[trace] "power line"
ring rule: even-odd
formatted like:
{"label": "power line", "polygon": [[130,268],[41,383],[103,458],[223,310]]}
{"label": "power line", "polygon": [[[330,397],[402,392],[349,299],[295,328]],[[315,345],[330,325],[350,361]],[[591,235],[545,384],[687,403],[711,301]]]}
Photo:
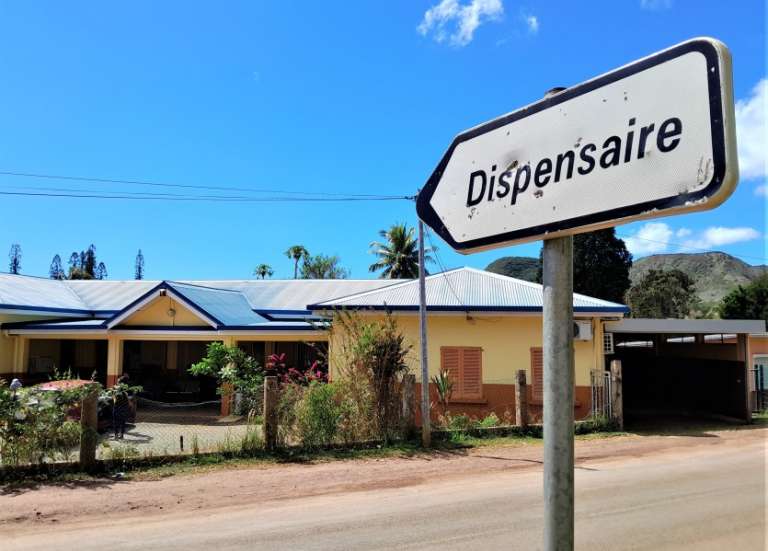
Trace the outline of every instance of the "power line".
{"label": "power line", "polygon": [[0,175],[28,178],[77,181],[83,182],[149,186],[173,188],[195,189],[213,191],[234,191],[250,193],[274,193],[290,195],[305,195],[332,197],[336,196],[343,197],[401,199],[406,198],[402,196],[375,194],[358,194],[335,192],[315,192],[284,190],[260,188],[243,188],[231,186],[209,186],[158,182],[154,181],[132,180],[98,177],[91,177],[37,173],[6,171],[0,171]]}
{"label": "power line", "polygon": [[[621,234],[617,232],[617,235],[625,239],[637,239],[648,242],[669,246],[674,246],[683,249],[689,249],[707,253],[712,252],[720,252],[710,249],[706,249],[672,242],[668,242],[650,239],[632,235]],[[749,255],[727,253],[733,256],[739,258],[758,260],[764,262],[768,262],[767,258]]]}
{"label": "power line", "polygon": [[[354,202],[411,200],[411,197],[370,197],[348,196],[326,197],[244,197],[240,198],[222,197],[189,196],[145,195],[140,196],[134,195],[108,195],[92,193],[85,193],[79,194],[62,192],[58,193],[46,192],[20,192],[0,191],[0,195],[11,196],[44,197],[71,198],[109,199],[118,200],[142,200],[165,201],[232,202],[258,203],[265,202]],[[129,192],[115,192],[119,193],[131,193]]]}
{"label": "power line", "polygon": [[456,292],[450,280],[446,274],[447,270],[441,260],[437,251],[437,249],[434,245],[431,237],[431,233],[428,228],[425,227],[425,234],[429,243],[435,258],[441,270],[441,274],[445,279],[446,283],[454,297],[457,301],[463,308],[467,309],[466,305],[463,302],[459,296]]}

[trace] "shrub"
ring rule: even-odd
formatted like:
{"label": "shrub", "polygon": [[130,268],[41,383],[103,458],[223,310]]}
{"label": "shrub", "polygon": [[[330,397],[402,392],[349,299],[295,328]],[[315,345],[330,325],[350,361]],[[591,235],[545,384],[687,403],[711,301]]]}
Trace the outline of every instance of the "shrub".
{"label": "shrub", "polygon": [[395,320],[388,314],[382,319],[371,319],[347,312],[339,312],[335,316],[331,325],[331,343],[336,352],[337,368],[340,380],[366,380],[372,400],[371,414],[376,437],[388,442],[402,427],[401,408],[399,387],[403,376],[408,370],[405,360],[411,349],[398,329]]}
{"label": "shrub", "polygon": [[476,426],[480,428],[490,428],[500,426],[501,422],[497,415],[492,412],[485,417],[481,420],[477,422]]}
{"label": "shrub", "polygon": [[341,418],[342,408],[337,397],[337,387],[332,383],[324,384],[313,382],[308,386],[296,408],[296,427],[297,435],[303,447],[310,449],[329,446],[335,441],[339,428],[339,422]]}
{"label": "shrub", "polygon": [[440,371],[439,374],[432,377],[432,382],[436,389],[438,396],[438,400],[441,405],[443,415],[447,414],[448,402],[451,397],[453,390],[453,382],[449,376],[449,372],[445,371]]}
{"label": "shrub", "polygon": [[448,415],[447,420],[448,422],[446,427],[450,430],[455,430],[464,431],[468,430],[471,426],[472,422],[469,416],[465,414],[461,414],[453,416]]}
{"label": "shrub", "polygon": [[227,346],[220,342],[212,342],[207,347],[206,355],[201,361],[194,364],[189,368],[189,372],[195,376],[205,375],[216,378],[219,386],[218,392],[222,393],[223,385],[230,385],[241,397],[238,414],[247,415],[254,411],[258,412],[261,405],[261,397],[263,393],[263,370],[257,361],[236,346]]}
{"label": "shrub", "polygon": [[17,465],[27,463],[40,463],[61,459],[68,460],[79,443],[81,431],[79,420],[75,419],[79,404],[86,393],[100,388],[97,383],[74,388],[54,391],[44,391],[34,387],[14,392],[0,379],[0,463],[7,465]]}

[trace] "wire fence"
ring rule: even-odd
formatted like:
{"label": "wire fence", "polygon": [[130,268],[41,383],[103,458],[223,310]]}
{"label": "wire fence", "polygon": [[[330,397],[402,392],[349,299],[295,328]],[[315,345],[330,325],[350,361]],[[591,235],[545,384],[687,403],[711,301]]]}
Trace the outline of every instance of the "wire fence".
{"label": "wire fence", "polygon": [[110,423],[109,429],[103,432],[98,450],[98,457],[104,459],[135,457],[148,457],[232,451],[240,448],[244,439],[252,438],[261,433],[261,418],[246,407],[246,403],[240,396],[228,415],[222,415],[221,400],[169,403],[138,397],[133,400],[130,417],[126,423],[125,431],[121,433],[119,423]]}

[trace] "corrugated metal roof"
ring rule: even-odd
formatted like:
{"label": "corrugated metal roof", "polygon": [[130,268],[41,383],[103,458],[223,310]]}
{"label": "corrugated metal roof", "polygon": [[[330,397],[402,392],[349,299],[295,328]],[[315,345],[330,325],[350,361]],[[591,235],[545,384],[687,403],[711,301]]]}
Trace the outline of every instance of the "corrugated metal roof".
{"label": "corrugated metal roof", "polygon": [[238,281],[218,280],[192,281],[185,280],[182,282],[212,287],[240,291],[245,295],[254,310],[306,310],[309,304],[333,299],[353,294],[378,289],[404,281],[402,280],[299,280],[242,280]]}
{"label": "corrugated metal roof", "polygon": [[[505,276],[471,268],[461,268],[426,277],[426,299],[428,308],[461,311],[473,310],[478,311],[487,310],[532,311],[541,310],[543,302],[543,293],[541,285]],[[419,290],[418,281],[413,280],[397,284],[383,289],[360,293],[334,300],[325,301],[311,306],[313,310],[341,308],[364,308],[417,309],[419,302]],[[579,311],[610,312],[624,313],[628,309],[623,305],[574,293],[574,310]]]}
{"label": "corrugated metal roof", "polygon": [[167,282],[168,286],[197,306],[205,313],[211,316],[223,326],[241,326],[265,323],[269,323],[270,321],[254,312],[244,294],[238,291],[214,288],[185,283],[173,282]]}
{"label": "corrugated metal roof", "polygon": [[748,334],[765,332],[766,324],[764,320],[733,320],[711,319],[664,319],[632,318],[619,321],[606,323],[605,328],[607,332],[619,333],[664,334]]}
{"label": "corrugated metal roof", "polygon": [[[114,281],[110,280],[58,280],[0,273],[0,308],[9,305],[43,309],[58,308],[74,310],[89,315],[93,312],[118,312],[148,292],[163,281],[141,280]],[[214,280],[196,281],[184,280],[175,283],[242,292],[253,310],[305,310],[308,304],[392,285],[403,280]]]}
{"label": "corrugated metal roof", "polygon": [[0,273],[0,305],[29,307],[36,306],[55,309],[88,310],[87,306],[78,295],[60,281],[37,277]]}
{"label": "corrugated metal roof", "polygon": [[162,282],[160,281],[139,280],[121,281],[99,280],[67,280],[61,282],[79,296],[84,304],[92,311],[116,311],[120,310]]}

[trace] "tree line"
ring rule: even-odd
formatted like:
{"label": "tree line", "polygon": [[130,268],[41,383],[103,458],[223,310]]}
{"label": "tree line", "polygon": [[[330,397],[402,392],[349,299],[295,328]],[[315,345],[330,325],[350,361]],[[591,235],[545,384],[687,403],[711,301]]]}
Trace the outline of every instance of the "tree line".
{"label": "tree line", "polygon": [[[84,280],[95,279],[100,280],[107,279],[108,273],[105,263],[97,260],[95,244],[91,244],[86,250],[72,252],[69,258],[66,271],[60,255],[55,253],[49,268],[49,278],[57,280]],[[9,273],[19,275],[22,268],[21,262],[23,254],[21,246],[15,242],[11,247],[9,253]],[[145,260],[142,251],[139,249],[135,258],[134,271],[134,279],[139,280],[144,279]]]}
{"label": "tree line", "polygon": [[[415,235],[415,228],[399,223],[379,232],[383,240],[370,242],[370,251],[377,259],[368,269],[372,273],[380,272],[379,277],[387,279],[416,279],[419,274],[418,249],[418,239]],[[293,245],[284,252],[285,256],[293,262],[293,279],[346,279],[350,271],[340,265],[340,258],[336,255],[312,254],[302,245]],[[264,280],[275,273],[271,265],[263,263],[256,266],[253,274]],[[425,247],[425,263],[433,264],[432,247]]]}
{"label": "tree line", "polygon": [[[617,237],[613,227],[574,236],[573,274],[574,292],[627,305],[632,317],[655,318],[683,318],[696,316],[699,305],[694,280],[681,270],[651,270],[632,286],[629,275],[633,259],[623,240]],[[369,267],[369,271],[385,279],[415,279],[419,276],[418,241],[413,227],[397,223],[379,233],[382,240],[370,242],[369,252],[377,258]],[[727,295],[711,314],[727,319],[768,319],[768,274],[745,286],[740,286]],[[292,245],[284,252],[285,256],[293,262],[293,279],[344,279],[349,277],[349,270],[343,267],[338,255],[312,254],[304,245]],[[107,279],[106,264],[97,261],[95,245],[91,244],[86,250],[71,253],[66,272],[57,253],[51,263],[49,274],[52,279]],[[12,244],[9,254],[9,273],[21,274],[22,251],[19,244]],[[138,280],[144,279],[144,257],[140,248],[135,259],[134,277]],[[262,279],[273,276],[274,270],[269,264],[261,263],[255,269],[253,274]],[[433,247],[425,247],[425,263],[434,264]],[[541,284],[541,264],[535,279]]]}

